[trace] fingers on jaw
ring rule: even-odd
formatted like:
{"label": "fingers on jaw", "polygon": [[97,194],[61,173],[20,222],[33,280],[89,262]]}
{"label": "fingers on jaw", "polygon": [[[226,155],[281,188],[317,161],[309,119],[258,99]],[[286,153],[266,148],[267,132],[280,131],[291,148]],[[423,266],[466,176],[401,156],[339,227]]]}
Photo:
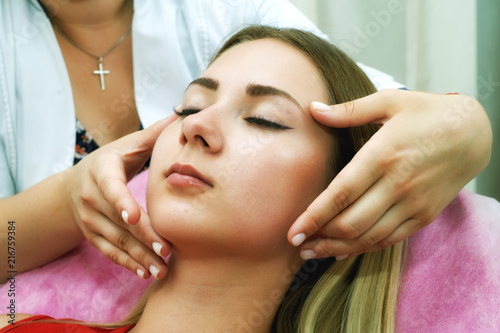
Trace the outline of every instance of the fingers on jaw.
{"label": "fingers on jaw", "polygon": [[[370,170],[366,168],[357,168],[356,165],[363,164],[363,158],[358,159],[355,165],[353,161],[337,175],[324,192],[320,194],[300,217],[291,229],[290,236],[290,241],[294,244],[292,241],[293,237],[302,232],[308,237],[314,234],[326,225],[326,228],[337,228],[332,222],[339,217],[341,213],[345,213],[354,201],[353,207],[357,207],[359,199],[381,176],[378,171]],[[351,223],[346,223],[340,226],[340,235],[346,237],[353,238],[359,236],[363,230],[358,230],[356,225]],[[327,233],[327,235],[339,235],[332,233]]]}
{"label": "fingers on jaw", "polygon": [[140,220],[142,213],[138,205],[132,197],[120,201],[114,204],[115,208],[111,215],[114,219],[114,221],[118,221],[124,225],[133,225],[137,224]]}
{"label": "fingers on jaw", "polygon": [[101,236],[96,235],[93,237],[88,238],[90,244],[100,251],[109,259],[114,263],[125,268],[129,270],[143,279],[149,278],[151,274],[145,267],[135,260],[127,253],[110,243],[104,238]]}
{"label": "fingers on jaw", "polygon": [[345,210],[356,198],[355,198],[352,190],[347,187],[341,187],[343,188],[339,188],[335,191],[333,191],[331,198],[331,203],[333,208],[335,212],[339,213]]}
{"label": "fingers on jaw", "polygon": [[116,239],[115,245],[124,253],[128,254],[135,262],[142,263],[149,268],[149,272],[156,278],[163,278],[166,274],[166,265],[162,258],[162,254],[170,251],[168,246],[164,251],[162,243],[156,242],[151,242],[151,249],[127,231],[119,235]]}
{"label": "fingers on jaw", "polygon": [[317,232],[321,228],[322,224],[322,216],[311,209],[307,209],[299,218],[299,225],[305,238]]}
{"label": "fingers on jaw", "polygon": [[[151,249],[139,240],[131,233],[127,230],[121,228],[116,225],[107,223],[109,229],[104,231],[103,235],[93,234],[88,237],[89,242],[111,260],[117,264],[126,268],[143,278],[147,279],[151,275],[158,279],[165,277],[167,273],[167,266],[162,258],[157,256]],[[160,252],[169,251],[170,247],[166,246],[166,249]]]}
{"label": "fingers on jaw", "polygon": [[156,242],[156,241],[152,243],[152,247],[154,251],[159,257],[164,258],[168,257],[170,255],[171,249],[171,244],[167,242],[163,242],[166,244],[162,244],[161,242]]}
{"label": "fingers on jaw", "polygon": [[[327,224],[331,223],[331,218],[335,216],[349,205],[351,198],[351,192],[347,190],[335,191],[332,194],[329,187],[326,191],[321,194],[307,209],[297,220],[290,234],[290,242],[296,246],[301,244],[303,240],[309,237],[317,232]],[[295,232],[299,229],[299,233]]]}
{"label": "fingers on jaw", "polygon": [[107,209],[106,215],[115,221],[124,222],[128,224],[134,224],[139,221],[141,214],[139,206],[133,197],[124,180],[115,178],[108,178],[110,179],[103,180],[98,184],[101,195],[105,203],[111,208]]}
{"label": "fingers on jaw", "polygon": [[129,220],[128,214],[123,214],[116,211],[113,207],[106,203],[101,201],[97,201],[93,202],[85,201],[82,206],[78,213],[80,219],[85,227],[95,231],[99,233],[96,229],[111,224],[115,225],[117,227],[124,227],[127,225],[124,221],[124,216]]}
{"label": "fingers on jaw", "polygon": [[325,236],[338,238],[345,239],[354,239],[362,235],[365,230],[369,228],[364,225],[371,225],[372,223],[371,219],[362,222],[358,219],[355,223],[347,217],[343,215],[340,216],[338,216],[320,229],[318,233]]}
{"label": "fingers on jaw", "polygon": [[116,218],[115,221],[119,221],[131,225],[135,225],[140,221],[142,214],[141,208],[129,192],[124,192],[121,193],[121,198],[115,202],[108,202],[114,207],[114,211],[112,213],[114,218]]}
{"label": "fingers on jaw", "polygon": [[[342,260],[354,256],[345,251],[345,246],[342,241],[338,242],[332,239],[320,239],[322,240],[312,241],[301,251],[300,255],[303,260],[325,258],[330,257],[334,257],[338,260]],[[351,240],[346,242],[349,243],[353,241]]]}
{"label": "fingers on jaw", "polygon": [[[394,244],[389,242],[394,238],[388,238],[388,237],[397,225],[395,226],[390,224],[384,225],[384,222],[377,221],[374,227],[357,237],[353,238],[333,238],[329,237],[316,239],[309,242],[304,246],[303,250],[310,250],[316,254],[318,258],[321,257],[329,257],[336,256],[338,260],[346,258],[346,255],[353,256],[356,254],[378,250]],[[305,252],[306,256],[310,252]]]}
{"label": "fingers on jaw", "polygon": [[406,221],[394,230],[391,234],[379,241],[375,244],[360,251],[349,254],[346,258],[350,258],[358,255],[364,253],[369,253],[385,249],[397,244],[405,240],[415,232],[415,226],[419,224],[418,220],[411,219]]}
{"label": "fingers on jaw", "polygon": [[360,245],[354,240],[323,239],[312,241],[301,251],[301,258],[304,260],[315,258],[335,257],[338,261],[357,256],[360,254],[374,251],[382,249],[378,243],[366,249],[361,249]]}
{"label": "fingers on jaw", "polygon": [[405,221],[404,212],[396,208],[389,208],[389,210],[382,215],[379,220],[378,216],[368,215],[374,219],[367,219],[364,224],[366,227],[360,235],[352,239],[351,246],[346,253],[370,252],[382,249],[394,244],[390,242],[392,238],[387,238]]}
{"label": "fingers on jaw", "polygon": [[346,249],[345,248],[342,243],[347,242],[347,243],[352,242],[351,240],[347,241],[341,240],[343,241],[325,238],[310,241],[302,248],[301,253],[301,258],[304,260],[316,258],[321,258],[332,257],[345,252],[342,251],[342,248]]}
{"label": "fingers on jaw", "polygon": [[363,251],[366,252],[370,252],[386,248],[400,242],[407,238],[420,229],[430,223],[425,219],[418,218],[418,212],[414,212],[412,205],[398,204],[387,210],[384,214],[374,225],[374,226],[358,238]]}
{"label": "fingers on jaw", "polygon": [[126,268],[135,273],[141,278],[146,279],[152,276],[156,279],[162,279],[167,275],[168,267],[161,257],[157,257],[154,253],[150,253],[151,250],[144,246],[144,248],[140,247],[135,247],[128,252],[115,248],[116,252],[116,261],[111,258],[115,263]]}
{"label": "fingers on jaw", "polygon": [[[370,246],[382,238],[378,234],[388,235],[393,228],[406,219],[406,216],[398,216],[394,215],[394,208],[397,207],[398,198],[387,184],[379,179],[376,183],[371,185],[357,200],[340,214],[336,216],[332,223],[327,224],[321,232],[328,236],[339,238],[358,239]],[[392,216],[393,220],[387,219],[388,212],[392,212]],[[399,211],[397,215],[402,215]]]}
{"label": "fingers on jaw", "polygon": [[170,253],[171,245],[157,234],[149,223],[144,222],[131,226],[127,226],[124,228],[108,223],[109,230],[105,234],[114,236],[107,237],[117,246],[127,252],[131,252],[135,249],[140,249],[142,250],[136,253],[142,253],[154,251],[157,256],[164,258]]}
{"label": "fingers on jaw", "polygon": [[147,244],[149,248],[153,250],[159,257],[164,257],[168,256],[170,252],[171,246],[168,242],[161,238],[154,230],[150,224],[140,223],[128,229],[133,233],[136,238],[144,244]]}
{"label": "fingers on jaw", "polygon": [[161,279],[165,277],[167,273],[167,266],[164,260],[160,257],[155,254],[148,248],[144,246],[137,246],[132,249],[128,252],[132,259],[138,263],[142,263],[144,267],[147,267],[150,274],[156,279]]}
{"label": "fingers on jaw", "polygon": [[[320,239],[308,242],[302,251],[303,259],[310,259],[311,253],[314,253],[314,258],[330,257],[335,256],[337,260],[341,260],[357,256],[363,253],[369,253],[387,248],[405,240],[415,232],[421,228],[422,222],[416,218],[411,218],[400,224],[391,232],[385,236],[386,232],[382,232],[379,236],[371,236],[362,240],[361,238],[352,240],[338,239]],[[376,230],[373,234],[377,234]]]}
{"label": "fingers on jaw", "polygon": [[421,220],[417,218],[410,218],[401,224],[385,238],[377,243],[377,246],[381,249],[383,249],[396,244],[408,238],[423,227],[425,226]]}

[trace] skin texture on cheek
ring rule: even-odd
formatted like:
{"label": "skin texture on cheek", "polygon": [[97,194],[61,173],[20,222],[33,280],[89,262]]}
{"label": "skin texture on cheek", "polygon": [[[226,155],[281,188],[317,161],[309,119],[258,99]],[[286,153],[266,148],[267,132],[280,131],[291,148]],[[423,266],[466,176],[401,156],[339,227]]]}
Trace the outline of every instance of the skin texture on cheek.
{"label": "skin texture on cheek", "polygon": [[[291,149],[271,149],[261,152],[261,162],[255,161],[255,166],[250,163],[246,169],[247,177],[245,182],[239,182],[239,187],[246,189],[241,195],[240,201],[241,205],[236,205],[235,210],[240,211],[240,217],[250,219],[257,228],[246,231],[249,233],[256,232],[260,233],[262,244],[266,243],[263,237],[270,236],[268,242],[271,243],[270,239],[286,238],[286,232],[293,222],[308,206],[324,188],[321,174],[324,169],[325,161],[322,154],[317,154],[312,147],[298,144]],[[252,212],[252,217],[245,216],[245,212]]]}

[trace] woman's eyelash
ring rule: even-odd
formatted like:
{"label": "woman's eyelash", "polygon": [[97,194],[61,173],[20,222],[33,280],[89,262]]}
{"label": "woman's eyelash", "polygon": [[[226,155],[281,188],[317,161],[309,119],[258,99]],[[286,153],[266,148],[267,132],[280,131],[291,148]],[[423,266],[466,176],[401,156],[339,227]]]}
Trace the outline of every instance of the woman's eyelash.
{"label": "woman's eyelash", "polygon": [[274,121],[271,121],[264,118],[256,117],[248,117],[244,119],[248,122],[248,123],[263,127],[264,128],[279,130],[285,130],[290,129],[292,128],[281,124]]}
{"label": "woman's eyelash", "polygon": [[180,117],[184,117],[193,114],[197,113],[201,110],[197,109],[184,109],[180,110],[180,111],[174,108],[173,112]]}

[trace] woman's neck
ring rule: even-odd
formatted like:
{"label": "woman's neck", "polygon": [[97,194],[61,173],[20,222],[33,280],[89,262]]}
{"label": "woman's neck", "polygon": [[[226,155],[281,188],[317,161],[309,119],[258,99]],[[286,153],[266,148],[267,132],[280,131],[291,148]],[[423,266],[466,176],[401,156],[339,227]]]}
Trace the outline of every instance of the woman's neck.
{"label": "woman's neck", "polygon": [[174,253],[169,263],[169,272],[165,280],[159,281],[148,302],[139,322],[133,331],[137,333],[154,331],[173,332],[270,332],[273,319],[283,297],[300,265],[300,260],[291,258],[287,260],[270,258],[266,261],[246,262],[238,258],[226,258],[214,260],[184,260],[176,258]]}

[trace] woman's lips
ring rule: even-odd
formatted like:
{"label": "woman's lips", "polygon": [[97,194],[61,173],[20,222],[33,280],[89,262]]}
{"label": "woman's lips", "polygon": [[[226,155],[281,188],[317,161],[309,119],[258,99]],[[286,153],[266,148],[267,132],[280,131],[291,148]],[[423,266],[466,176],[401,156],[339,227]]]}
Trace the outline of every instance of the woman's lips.
{"label": "woman's lips", "polygon": [[182,188],[193,187],[208,186],[213,187],[213,185],[198,171],[190,165],[178,163],[176,163],[168,170],[167,175],[167,180],[171,185]]}

